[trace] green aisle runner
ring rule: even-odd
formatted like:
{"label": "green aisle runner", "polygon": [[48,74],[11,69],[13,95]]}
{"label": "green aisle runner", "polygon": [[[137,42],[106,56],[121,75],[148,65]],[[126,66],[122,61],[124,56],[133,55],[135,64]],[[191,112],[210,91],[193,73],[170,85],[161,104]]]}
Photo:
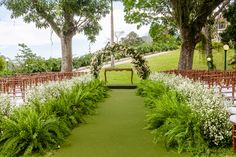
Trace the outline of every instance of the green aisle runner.
{"label": "green aisle runner", "polygon": [[68,138],[69,144],[61,147],[55,154],[56,157],[172,157],[183,156],[183,154],[180,155],[175,152],[167,152],[163,145],[164,144],[153,144],[153,138],[149,131],[143,129],[145,125],[145,108],[144,104],[143,99],[135,94],[135,90],[130,89],[126,90],[122,89],[115,89],[110,92],[110,97],[103,102],[99,104],[99,108],[97,110],[97,114],[93,116],[88,120],[88,124],[84,124],[73,130],[72,135]]}

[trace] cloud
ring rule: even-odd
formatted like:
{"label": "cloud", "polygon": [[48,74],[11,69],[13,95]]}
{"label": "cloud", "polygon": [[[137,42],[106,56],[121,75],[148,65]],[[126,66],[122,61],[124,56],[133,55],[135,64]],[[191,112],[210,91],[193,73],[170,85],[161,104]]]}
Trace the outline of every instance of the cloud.
{"label": "cloud", "polygon": [[1,35],[0,41],[0,45],[9,46],[17,45],[19,43],[24,43],[28,45],[37,45],[50,44],[50,29],[39,29],[35,28],[34,24],[25,24],[23,21],[19,20],[13,21],[15,20],[9,20],[11,21],[6,21],[0,22],[0,37]]}
{"label": "cloud", "polygon": [[[10,19],[10,12],[0,6],[0,51],[4,55],[8,57],[14,57],[17,53],[17,47],[18,43],[24,43],[30,47],[37,54],[47,58],[51,56],[55,56],[59,57],[61,52],[60,45],[60,41],[54,32],[51,37],[51,29],[37,29],[33,23],[28,24],[23,22],[22,18],[14,19]],[[136,25],[126,24],[124,18],[123,6],[121,2],[114,2],[114,19],[115,31],[124,31],[126,36],[130,31],[134,31],[141,36],[147,34],[149,26],[145,26],[138,30],[136,29]],[[110,14],[105,17],[100,22],[102,29],[96,39],[96,42],[91,44],[91,48],[92,52],[93,52],[104,47],[110,38]],[[89,43],[86,36],[82,34],[77,34],[73,39],[73,54],[79,55],[83,55],[89,51]]]}

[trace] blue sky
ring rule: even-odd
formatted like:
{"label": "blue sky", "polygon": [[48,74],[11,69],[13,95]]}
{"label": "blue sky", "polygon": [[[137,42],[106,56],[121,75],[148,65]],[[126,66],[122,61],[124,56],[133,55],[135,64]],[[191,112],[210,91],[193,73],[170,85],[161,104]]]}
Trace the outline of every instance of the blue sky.
{"label": "blue sky", "polygon": [[[52,29],[37,29],[33,23],[28,24],[24,23],[21,18],[15,19],[10,19],[10,11],[6,10],[4,7],[0,7],[0,54],[10,58],[14,58],[18,51],[18,43],[24,43],[33,50],[36,54],[46,58],[53,57],[61,57],[61,51],[59,38],[53,33],[51,37]],[[115,32],[124,31],[123,36],[127,35],[130,31],[134,31],[141,36],[148,34],[148,26],[145,26],[137,30],[135,25],[125,24],[124,17],[123,6],[121,2],[114,2],[114,16]],[[101,19],[100,23],[103,29],[96,38],[96,42],[91,44],[91,51],[93,52],[101,48],[106,44],[110,37],[110,15],[108,14],[105,18]],[[79,56],[88,53],[89,49],[89,43],[86,37],[82,34],[77,34],[73,39],[73,56]]]}

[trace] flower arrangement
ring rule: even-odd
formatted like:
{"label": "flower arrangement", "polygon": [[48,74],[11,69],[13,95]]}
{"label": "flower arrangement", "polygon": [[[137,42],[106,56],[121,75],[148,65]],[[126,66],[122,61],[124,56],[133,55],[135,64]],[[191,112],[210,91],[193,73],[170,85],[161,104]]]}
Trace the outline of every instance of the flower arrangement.
{"label": "flower arrangement", "polygon": [[111,54],[115,52],[119,52],[123,54],[122,55],[131,57],[132,59],[132,63],[137,71],[138,76],[143,79],[145,79],[149,77],[150,71],[149,67],[146,62],[146,60],[142,57],[141,53],[138,53],[136,49],[124,46],[125,45],[116,44],[116,43],[112,45],[107,45],[104,49],[97,51],[93,57],[91,63],[91,73],[97,78],[99,75],[99,71],[101,70],[103,62],[104,62],[106,58],[110,57]]}
{"label": "flower arrangement", "polygon": [[95,78],[90,74],[79,77],[75,77],[69,80],[58,81],[50,82],[43,84],[39,85],[41,86],[36,86],[27,90],[26,92],[25,99],[26,104],[31,102],[38,101],[42,103],[43,102],[51,98],[55,98],[59,96],[62,91],[67,91],[71,90],[74,86],[81,84],[85,84],[90,82]]}
{"label": "flower arrangement", "polygon": [[165,85],[181,94],[186,98],[188,103],[192,110],[199,114],[199,121],[201,125],[202,132],[204,135],[204,139],[208,142],[210,146],[220,146],[228,144],[230,140],[231,136],[231,126],[228,119],[227,110],[228,107],[232,106],[232,103],[225,98],[219,91],[217,87],[208,88],[207,86],[199,82],[195,82],[192,80],[179,76],[169,74],[159,73],[155,73],[150,75],[150,80],[163,82]]}

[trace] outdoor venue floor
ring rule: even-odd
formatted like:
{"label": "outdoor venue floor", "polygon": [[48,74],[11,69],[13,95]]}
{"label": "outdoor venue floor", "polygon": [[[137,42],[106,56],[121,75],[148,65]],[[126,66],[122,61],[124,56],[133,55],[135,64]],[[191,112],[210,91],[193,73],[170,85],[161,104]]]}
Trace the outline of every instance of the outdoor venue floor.
{"label": "outdoor venue floor", "polygon": [[53,156],[60,157],[129,157],[180,157],[189,156],[186,154],[178,154],[175,152],[166,150],[163,143],[157,144],[153,144],[153,137],[150,133],[150,131],[144,129],[145,125],[145,108],[144,101],[142,97],[136,96],[136,90],[132,89],[112,89],[110,92],[110,97],[103,102],[99,104],[96,115],[92,116],[88,119],[88,124],[83,124],[73,130],[72,135],[68,139],[69,142],[60,148]]}

